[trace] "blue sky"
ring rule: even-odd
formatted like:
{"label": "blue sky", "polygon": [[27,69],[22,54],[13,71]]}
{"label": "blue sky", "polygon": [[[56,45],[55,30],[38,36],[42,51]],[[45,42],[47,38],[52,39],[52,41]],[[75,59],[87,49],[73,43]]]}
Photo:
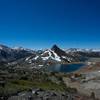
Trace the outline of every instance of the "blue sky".
{"label": "blue sky", "polygon": [[63,48],[75,47],[80,48],[100,48],[100,0],[0,0],[0,42],[1,44],[5,44],[12,47],[13,46],[21,46],[29,48],[34,48],[38,49],[43,48],[49,48],[54,44],[56,44]]}

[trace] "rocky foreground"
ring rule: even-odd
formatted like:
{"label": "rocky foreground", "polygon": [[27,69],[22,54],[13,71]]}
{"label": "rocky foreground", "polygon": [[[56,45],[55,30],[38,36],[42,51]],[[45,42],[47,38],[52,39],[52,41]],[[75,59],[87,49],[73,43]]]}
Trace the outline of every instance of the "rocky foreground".
{"label": "rocky foreground", "polygon": [[22,92],[17,94],[17,95],[9,97],[8,100],[93,100],[93,98],[83,97],[85,96],[80,96],[75,94],[71,94],[66,92],[67,93],[64,92],[60,93],[53,91],[49,91],[41,89],[33,89],[31,90]]}
{"label": "rocky foreground", "polygon": [[21,68],[20,70],[20,68],[16,66],[10,67],[1,66],[0,69],[0,100],[92,100],[95,98],[88,96],[80,95],[75,88],[71,88],[66,86],[62,80],[63,74],[51,72],[46,72],[39,70],[35,69]]}

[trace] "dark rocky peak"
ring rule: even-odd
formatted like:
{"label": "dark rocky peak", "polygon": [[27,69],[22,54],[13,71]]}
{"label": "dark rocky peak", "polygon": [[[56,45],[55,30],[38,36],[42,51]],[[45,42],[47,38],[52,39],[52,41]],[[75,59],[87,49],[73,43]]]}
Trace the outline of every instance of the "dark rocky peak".
{"label": "dark rocky peak", "polygon": [[54,45],[53,45],[51,49],[53,50],[54,49],[59,49],[59,48],[56,44]]}
{"label": "dark rocky peak", "polygon": [[61,49],[56,45],[53,45],[51,49],[52,50],[60,56],[66,56],[66,52]]}

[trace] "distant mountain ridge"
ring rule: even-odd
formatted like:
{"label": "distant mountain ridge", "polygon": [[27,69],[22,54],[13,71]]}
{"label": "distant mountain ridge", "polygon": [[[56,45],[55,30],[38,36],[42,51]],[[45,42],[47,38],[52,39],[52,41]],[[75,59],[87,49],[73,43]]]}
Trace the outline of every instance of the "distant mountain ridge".
{"label": "distant mountain ridge", "polygon": [[23,58],[25,59],[25,62],[33,63],[34,62],[44,62],[42,63],[49,62],[73,62],[80,61],[88,57],[100,57],[100,53],[99,49],[82,49],[72,48],[64,50],[60,48],[56,45],[53,45],[51,49],[41,50],[36,50],[38,51],[28,49],[20,48],[21,47],[17,48],[11,48],[4,45],[0,45],[0,62],[10,62],[19,60]]}
{"label": "distant mountain ridge", "polygon": [[30,56],[32,53],[32,52],[22,49],[17,48],[19,49],[14,49],[6,46],[4,45],[0,45],[0,62],[7,62],[14,61],[20,59],[24,57]]}

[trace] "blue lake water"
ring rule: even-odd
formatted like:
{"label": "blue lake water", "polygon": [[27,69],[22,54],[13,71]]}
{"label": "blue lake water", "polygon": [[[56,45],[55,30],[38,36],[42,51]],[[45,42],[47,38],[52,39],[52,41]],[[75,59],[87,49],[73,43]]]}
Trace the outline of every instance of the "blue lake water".
{"label": "blue lake water", "polygon": [[72,72],[77,70],[84,66],[84,64],[58,64],[50,66],[48,68],[49,71],[54,72],[67,72],[65,73],[69,72]]}

